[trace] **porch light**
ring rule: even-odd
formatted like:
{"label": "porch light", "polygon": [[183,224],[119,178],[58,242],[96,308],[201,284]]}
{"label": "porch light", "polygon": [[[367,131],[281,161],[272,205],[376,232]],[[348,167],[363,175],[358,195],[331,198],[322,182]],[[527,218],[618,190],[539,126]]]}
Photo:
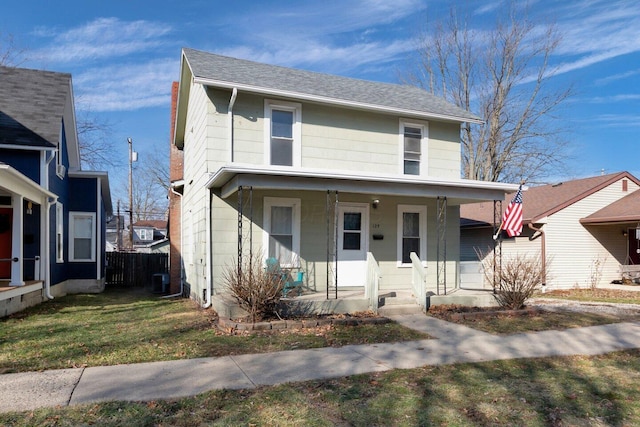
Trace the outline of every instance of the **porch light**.
{"label": "porch light", "polygon": [[31,215],[32,213],[32,208],[33,206],[31,201],[28,201],[27,204],[26,214]]}
{"label": "porch light", "polygon": [[[379,205],[380,201],[379,199],[375,199],[372,201],[372,205],[373,209],[377,209],[378,205]],[[639,226],[640,227],[640,223]],[[640,228],[638,229],[640,230]]]}

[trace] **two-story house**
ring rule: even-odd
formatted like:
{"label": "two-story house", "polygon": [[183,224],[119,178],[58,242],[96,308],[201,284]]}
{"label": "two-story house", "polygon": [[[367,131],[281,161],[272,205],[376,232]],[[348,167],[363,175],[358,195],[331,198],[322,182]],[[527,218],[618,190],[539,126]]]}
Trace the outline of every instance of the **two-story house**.
{"label": "two-story house", "polygon": [[514,191],[518,186],[461,179],[460,123],[466,122],[481,123],[477,117],[417,87],[367,81],[269,65],[184,48],[177,97],[174,144],[184,152],[182,179],[171,187],[181,192],[181,250],[184,286],[196,300],[221,312],[217,296],[225,293],[223,273],[233,263],[260,255],[262,259],[276,258],[284,268],[304,271],[304,289],[328,301],[340,299],[340,291],[361,292],[366,306],[325,304],[323,310],[377,308],[377,294],[404,290],[412,293],[424,308],[425,290],[438,294],[456,288],[459,253],[459,205],[484,200],[503,200],[505,191]]}
{"label": "two-story house", "polygon": [[87,171],[81,170],[71,74],[7,67],[0,67],[0,316],[4,316],[58,295],[77,292],[95,292],[104,289],[105,267],[105,220],[113,213],[107,172]]}

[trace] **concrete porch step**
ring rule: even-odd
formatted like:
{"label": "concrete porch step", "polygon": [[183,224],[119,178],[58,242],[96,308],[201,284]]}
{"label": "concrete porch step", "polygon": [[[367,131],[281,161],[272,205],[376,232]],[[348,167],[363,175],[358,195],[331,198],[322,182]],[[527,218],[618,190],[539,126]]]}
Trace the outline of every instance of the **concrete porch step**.
{"label": "concrete porch step", "polygon": [[416,314],[421,314],[422,312],[421,308],[417,304],[413,303],[414,304],[400,304],[388,305],[382,306],[378,308],[378,314],[386,317],[395,315]]}
{"label": "concrete porch step", "polygon": [[391,291],[389,292],[383,292],[379,295],[378,304],[378,311],[380,315],[387,316],[405,314],[418,314],[422,312],[421,309],[412,295],[410,291]]}

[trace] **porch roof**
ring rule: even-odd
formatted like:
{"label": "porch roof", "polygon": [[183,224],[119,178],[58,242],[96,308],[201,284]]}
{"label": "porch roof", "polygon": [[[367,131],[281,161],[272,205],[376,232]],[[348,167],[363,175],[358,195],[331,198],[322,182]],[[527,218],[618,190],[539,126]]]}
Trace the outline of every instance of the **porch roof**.
{"label": "porch roof", "polygon": [[309,191],[325,191],[329,190],[347,193],[369,194],[373,196],[394,195],[412,197],[424,197],[428,198],[447,197],[449,205],[457,205],[485,200],[504,200],[505,192],[517,190],[518,184],[510,184],[460,179],[450,180],[436,178],[412,177],[393,175],[300,168],[293,169],[289,167],[245,165],[232,164],[222,167],[210,176],[205,186],[209,189],[219,190],[222,198],[227,198],[236,192],[240,186],[250,186],[256,189]]}
{"label": "porch roof", "polygon": [[600,225],[611,224],[634,223],[640,223],[640,189],[612,203],[584,218],[580,219],[580,223],[587,225]]}
{"label": "porch roof", "polygon": [[39,185],[12,167],[6,164],[0,162],[0,195],[5,194],[18,194],[29,200],[38,204],[42,204],[45,198],[51,201],[57,200],[57,196]]}

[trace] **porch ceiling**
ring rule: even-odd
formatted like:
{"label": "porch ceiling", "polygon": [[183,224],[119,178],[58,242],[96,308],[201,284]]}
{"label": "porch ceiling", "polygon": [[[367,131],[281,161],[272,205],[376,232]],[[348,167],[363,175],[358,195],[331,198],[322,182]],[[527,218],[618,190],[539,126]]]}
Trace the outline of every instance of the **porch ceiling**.
{"label": "porch ceiling", "polygon": [[25,198],[37,204],[44,204],[48,200],[57,201],[57,196],[49,191],[46,190],[39,185],[10,166],[5,164],[0,164],[0,194],[4,194],[8,195],[15,194],[21,195]]}
{"label": "porch ceiling", "polygon": [[272,190],[319,191],[333,190],[346,193],[368,194],[377,196],[390,195],[427,198],[446,197],[449,205],[456,205],[487,200],[504,200],[505,192],[516,191],[519,185],[467,180],[446,180],[433,178],[408,177],[377,174],[359,174],[348,172],[308,169],[294,169],[282,167],[263,168],[252,166],[231,165],[222,167],[215,173],[211,175],[205,186],[209,189],[219,190],[222,198],[227,198],[236,192],[239,186],[250,186],[255,189]]}

